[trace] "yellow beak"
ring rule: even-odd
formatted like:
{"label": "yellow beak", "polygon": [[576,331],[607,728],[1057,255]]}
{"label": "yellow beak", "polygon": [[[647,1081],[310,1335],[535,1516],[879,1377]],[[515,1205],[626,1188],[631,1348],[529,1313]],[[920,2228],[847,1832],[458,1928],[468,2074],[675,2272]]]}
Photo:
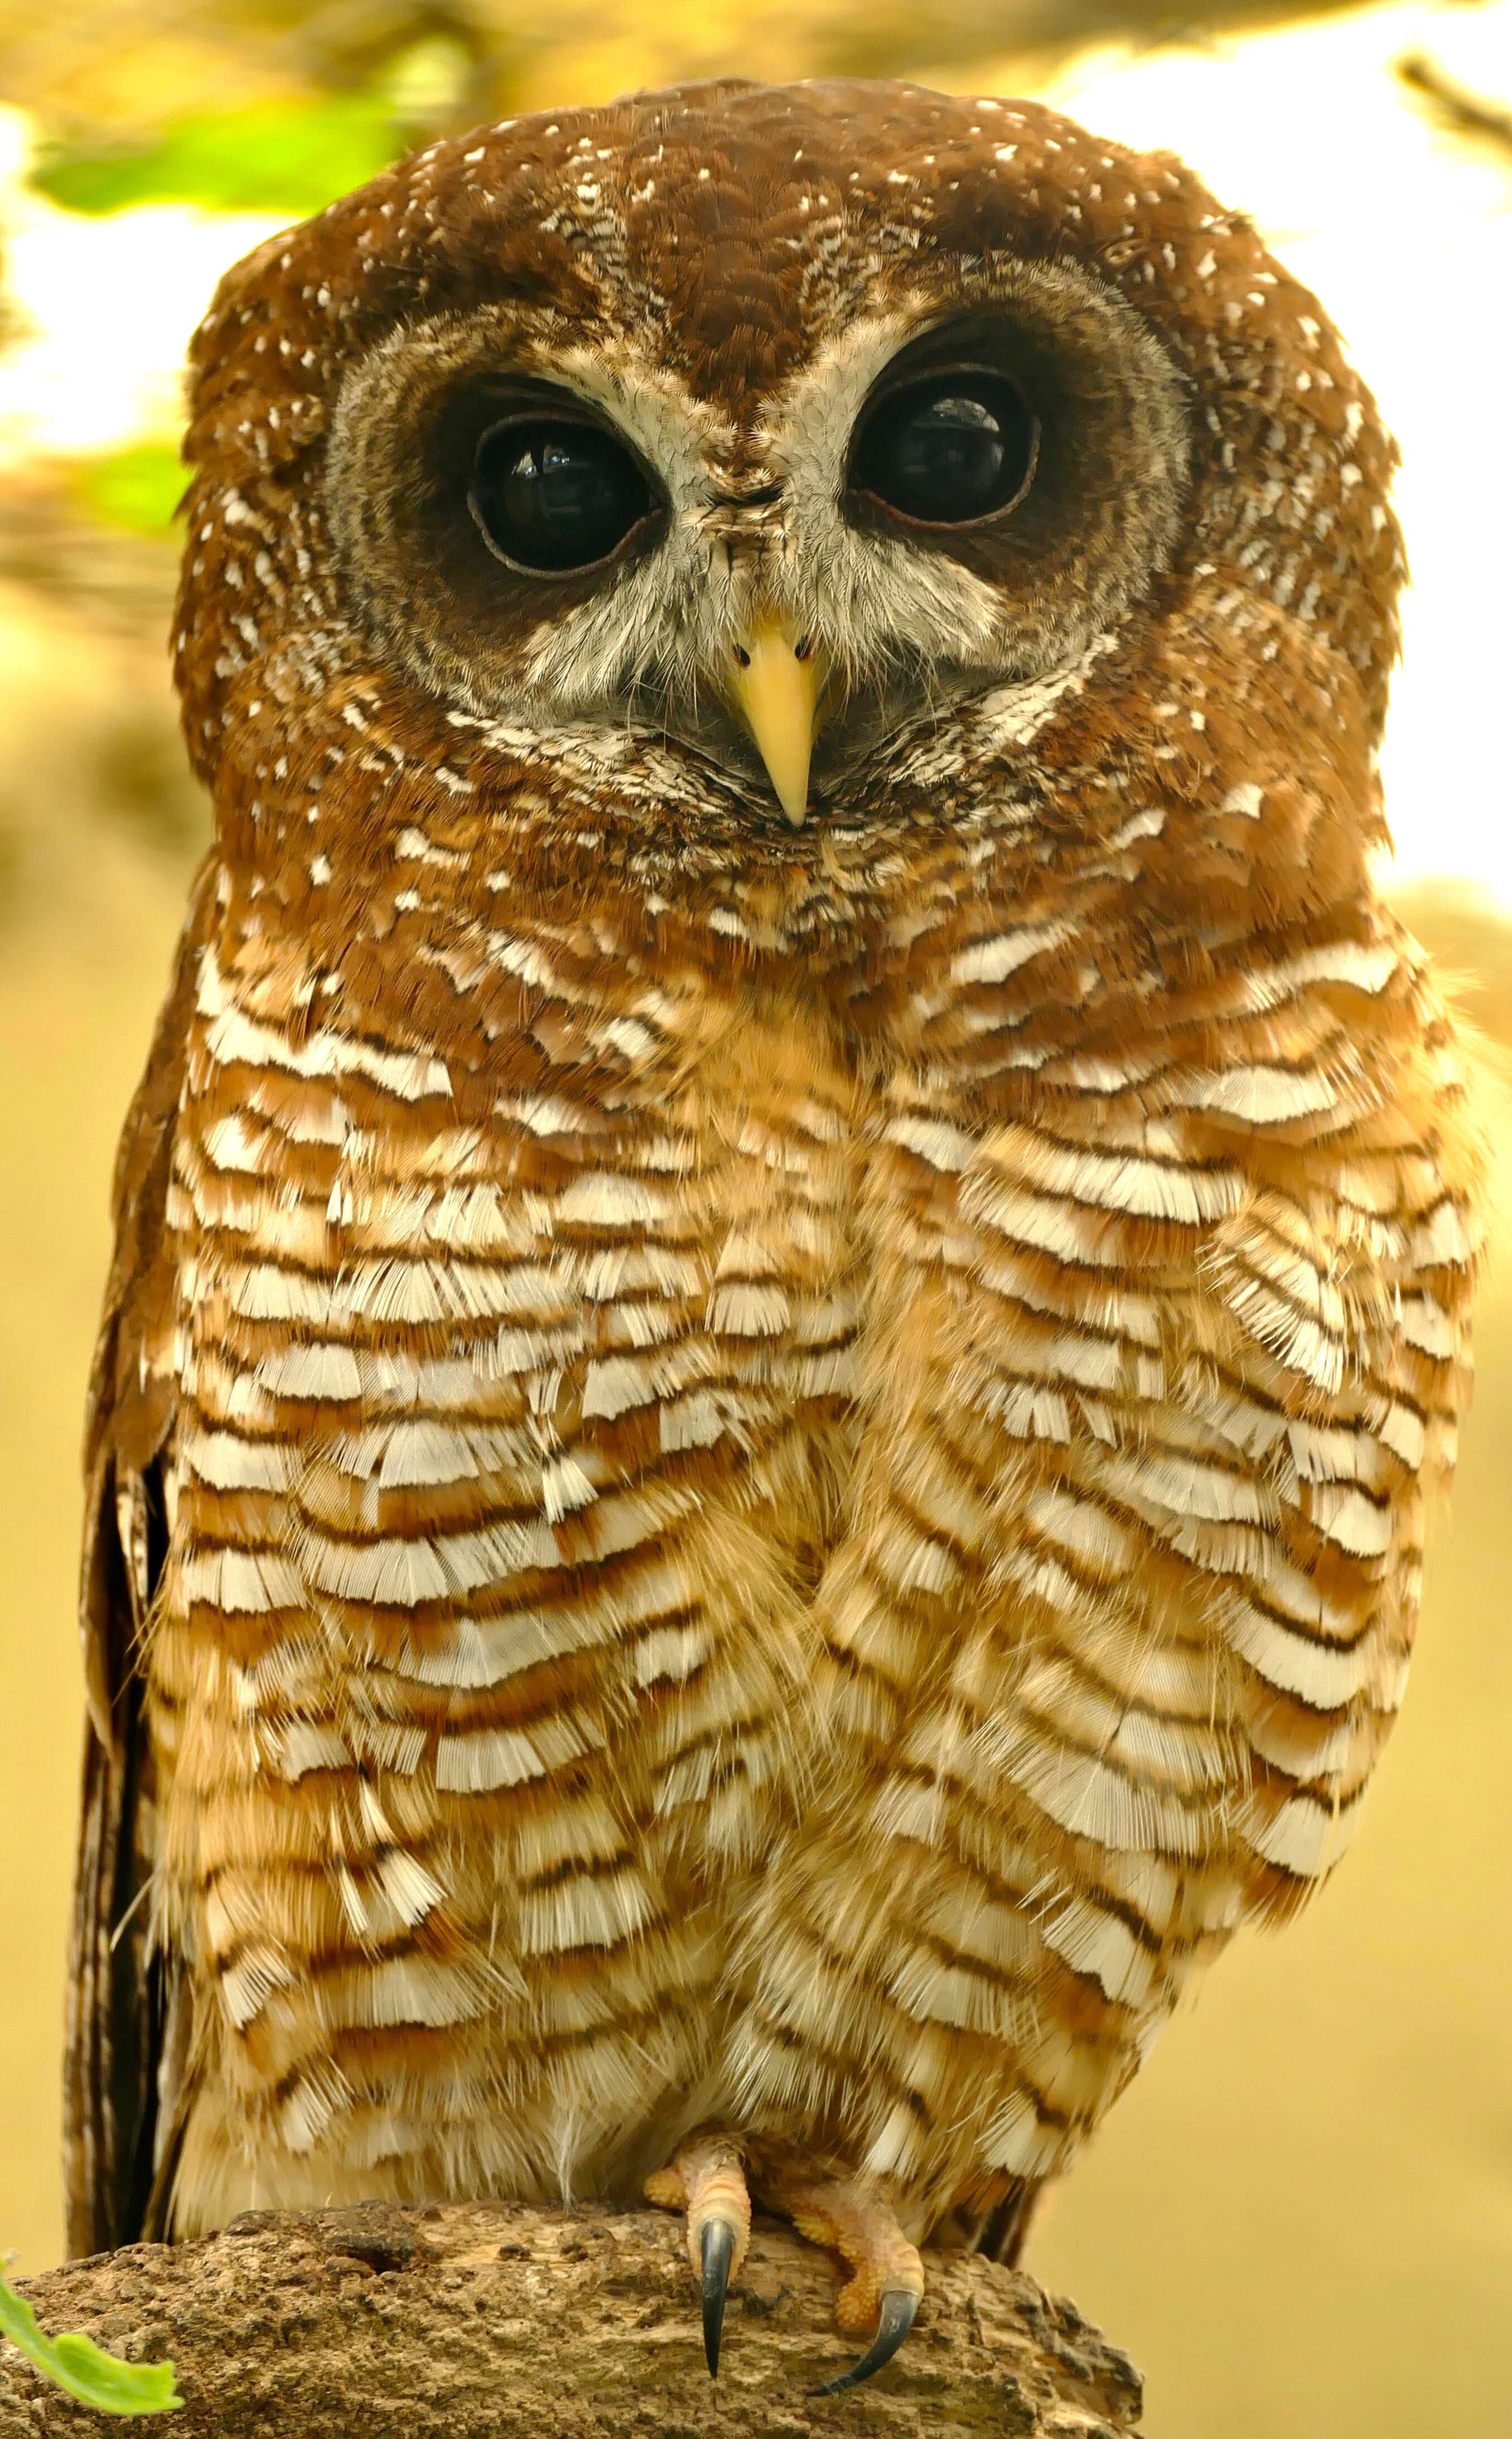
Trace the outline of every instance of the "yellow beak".
{"label": "yellow beak", "polygon": [[736,648],[736,666],[727,680],[726,691],[756,744],[785,815],[793,828],[801,827],[806,817],[811,748],[820,720],[820,703],[828,664],[788,617],[767,612],[755,620],[743,643]]}

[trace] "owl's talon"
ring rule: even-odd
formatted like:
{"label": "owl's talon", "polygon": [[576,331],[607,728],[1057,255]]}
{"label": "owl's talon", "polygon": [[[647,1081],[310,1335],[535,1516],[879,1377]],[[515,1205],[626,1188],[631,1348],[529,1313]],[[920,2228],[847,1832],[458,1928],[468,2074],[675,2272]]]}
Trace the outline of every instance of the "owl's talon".
{"label": "owl's talon", "polygon": [[729,2283],[742,2264],[749,2240],[751,2207],[740,2149],[730,2138],[718,2132],[695,2134],[681,2145],[669,2165],[653,2173],[645,2183],[646,2197],[659,2207],[685,2210],[687,2252],[700,2285],[705,2356],[711,2377],[717,2377],[725,2301]]}
{"label": "owl's talon", "polygon": [[835,2317],[841,2331],[856,2337],[874,2329],[870,2344],[851,2368],[810,2393],[827,2396],[863,2384],[893,2358],[914,2326],[926,2282],[920,2252],[906,2234],[882,2184],[857,2175],[824,2173],[797,2159],[758,2155],[755,2162],[756,2181],[762,2203],[787,2217],[800,2236],[837,2252],[850,2271],[836,2299]]}
{"label": "owl's talon", "polygon": [[894,2357],[914,2326],[921,2298],[912,2288],[885,2288],[880,2297],[879,2324],[875,2337],[863,2355],[845,2372],[809,2392],[813,2396],[828,2396],[855,2387],[869,2379]]}
{"label": "owl's talon", "polygon": [[711,2379],[718,2376],[723,2314],[738,2231],[728,2218],[710,2218],[703,2226],[701,2242],[703,2326],[706,2361]]}

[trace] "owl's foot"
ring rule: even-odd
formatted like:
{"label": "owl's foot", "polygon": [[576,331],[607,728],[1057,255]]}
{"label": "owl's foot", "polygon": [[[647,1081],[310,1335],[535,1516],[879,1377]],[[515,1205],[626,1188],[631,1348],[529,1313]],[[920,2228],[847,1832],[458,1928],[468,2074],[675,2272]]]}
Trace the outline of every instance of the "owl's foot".
{"label": "owl's foot", "polygon": [[862,2384],[892,2359],[913,2327],[924,2288],[923,2263],[918,2250],[904,2234],[892,2208],[873,2189],[859,2180],[821,2177],[780,2168],[756,2180],[760,2200],[788,2218],[803,2237],[839,2252],[852,2273],[838,2295],[834,2313],[841,2330],[858,2336],[873,2332],[871,2344],[851,2368],[812,2393],[827,2396]]}
{"label": "owl's foot", "polygon": [[668,2165],[653,2173],[645,2182],[646,2198],[659,2207],[685,2210],[688,2255],[701,2288],[705,2356],[711,2377],[717,2377],[725,2298],[729,2281],[743,2263],[750,2234],[751,2205],[739,2146],[725,2134],[704,2131],[685,2140]]}

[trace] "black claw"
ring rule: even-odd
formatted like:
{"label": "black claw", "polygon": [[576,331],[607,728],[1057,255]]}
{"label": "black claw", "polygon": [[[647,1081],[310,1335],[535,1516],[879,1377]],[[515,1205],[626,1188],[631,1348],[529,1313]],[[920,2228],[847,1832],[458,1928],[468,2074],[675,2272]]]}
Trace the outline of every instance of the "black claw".
{"label": "black claw", "polygon": [[711,2378],[718,2375],[723,2315],[735,2240],[735,2229],[729,2221],[711,2217],[703,2230],[701,2241],[703,2324],[706,2360]]}
{"label": "black claw", "polygon": [[918,2297],[910,2289],[886,2289],[881,2295],[877,2334],[863,2356],[845,2373],[809,2392],[814,2396],[831,2395],[859,2385],[871,2377],[894,2357],[913,2327],[918,2307]]}

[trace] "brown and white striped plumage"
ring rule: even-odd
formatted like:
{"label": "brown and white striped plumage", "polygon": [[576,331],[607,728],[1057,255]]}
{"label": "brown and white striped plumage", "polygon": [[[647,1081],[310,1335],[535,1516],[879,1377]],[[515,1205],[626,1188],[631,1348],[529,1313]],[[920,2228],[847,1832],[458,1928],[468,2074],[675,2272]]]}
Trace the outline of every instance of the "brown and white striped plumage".
{"label": "brown and white striped plumage", "polygon": [[[1062,2168],[1229,1933],[1305,1897],[1341,1850],[1398,1701],[1415,1618],[1425,1493],[1448,1472],[1465,1379],[1479,1152],[1452,1034],[1419,952],[1375,895],[1379,743],[1401,572],[1387,436],[1319,306],[1172,160],[1120,153],[1042,110],[884,87],[720,85],[489,129],[409,161],[233,272],[195,343],[187,556],[176,647],[188,740],[219,819],[117,1177],[118,1244],[92,1401],[85,1620],[91,1699],[68,2094],[73,2245],[361,2195],[632,2193],[693,2127],[711,2123],[877,2179],[915,2235],[953,2213],[1003,2238],[1025,2192]],[[427,548],[434,505],[411,469],[448,397],[496,358],[547,367],[627,424],[672,500],[665,598],[635,574],[525,606],[481,550]],[[952,315],[996,315],[1064,371],[1068,454],[1037,527],[992,568],[854,532],[835,505],[846,432],[895,350]],[[768,595],[822,639],[843,697],[807,824],[792,828],[696,677]]]}

